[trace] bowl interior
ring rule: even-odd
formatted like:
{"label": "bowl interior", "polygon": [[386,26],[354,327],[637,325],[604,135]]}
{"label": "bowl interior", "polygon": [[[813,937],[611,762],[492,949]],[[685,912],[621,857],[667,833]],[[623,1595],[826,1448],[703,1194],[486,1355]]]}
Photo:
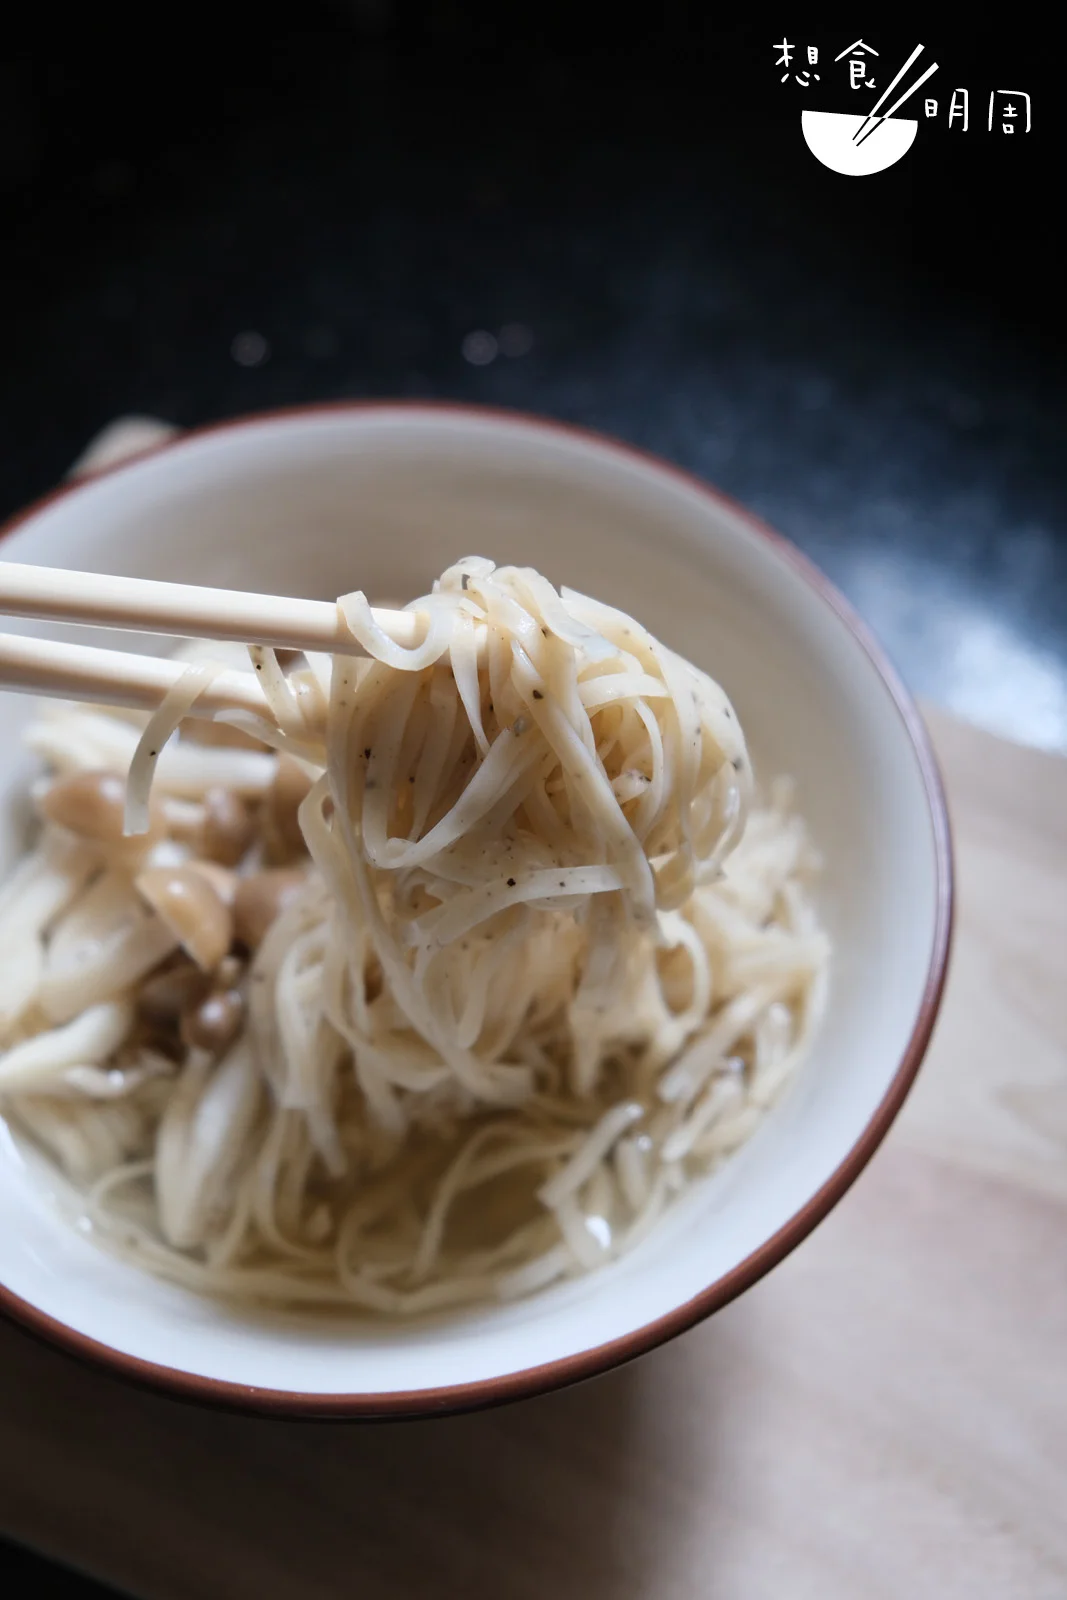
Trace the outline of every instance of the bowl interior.
{"label": "bowl interior", "polygon": [[[938,861],[922,769],[897,705],[860,643],[786,555],[753,532],[743,515],[654,464],[574,434],[486,415],[385,408],[265,420],[196,437],[59,499],[17,529],[3,544],[6,559],[323,597],[361,587],[373,596],[412,598],[463,553],[536,566],[551,578],[623,607],[723,683],[741,718],[761,777],[789,772],[826,863],[819,903],[835,945],[829,1008],[809,1061],[754,1139],[716,1175],[689,1191],[642,1249],[598,1274],[545,1292],[532,1301],[402,1327],[237,1313],[162,1283],[98,1251],[60,1218],[40,1172],[9,1143],[0,1151],[0,1284],[46,1315],[117,1351],[192,1375],[302,1395],[383,1395],[482,1382],[579,1355],[663,1318],[728,1275],[782,1229],[831,1178],[869,1124],[900,1066],[923,1000],[937,919]],[[0,866],[7,872],[20,847],[29,759],[17,753],[27,704],[5,693],[0,696]]]}

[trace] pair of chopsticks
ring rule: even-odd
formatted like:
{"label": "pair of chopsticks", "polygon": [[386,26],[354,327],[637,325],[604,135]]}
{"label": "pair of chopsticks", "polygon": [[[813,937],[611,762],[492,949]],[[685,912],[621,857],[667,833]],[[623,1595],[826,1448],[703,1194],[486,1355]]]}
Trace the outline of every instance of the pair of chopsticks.
{"label": "pair of chopsticks", "polygon": [[884,114],[878,115],[881,107],[915,62],[924,49],[923,45],[919,44],[879,98],[862,124],[853,135],[853,141],[857,146],[873,135],[938,69],[938,63],[932,63],[915,83],[898,97]]}
{"label": "pair of chopsticks", "polygon": [[[316,652],[355,654],[361,651],[332,603],[0,562],[0,614],[45,620]],[[39,695],[153,711],[186,669],[181,662],[68,643],[0,633],[0,687]],[[211,718],[218,712],[239,709],[263,713],[267,706],[255,672],[223,671],[202,691],[189,715]],[[399,646],[417,645],[425,627],[418,613],[375,608],[373,619]]]}

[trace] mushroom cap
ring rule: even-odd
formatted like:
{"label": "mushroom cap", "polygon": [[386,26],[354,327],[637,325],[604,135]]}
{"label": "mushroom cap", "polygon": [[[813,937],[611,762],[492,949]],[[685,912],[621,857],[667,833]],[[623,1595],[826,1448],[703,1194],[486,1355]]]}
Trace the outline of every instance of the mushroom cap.
{"label": "mushroom cap", "polygon": [[220,786],[213,786],[204,793],[204,815],[200,830],[199,844],[206,856],[224,866],[233,867],[239,863],[251,845],[255,827],[249,808],[233,790]]}
{"label": "mushroom cap", "polygon": [[160,837],[162,829],[158,806],[151,809],[148,833],[134,836],[124,834],[127,780],[118,773],[108,770],[79,770],[57,778],[40,798],[38,805],[41,815],[47,820],[77,835],[103,845],[144,847]]}
{"label": "mushroom cap", "polygon": [[150,868],[136,876],[135,889],[170,930],[188,955],[204,970],[213,971],[228,953],[234,932],[233,914],[203,871],[190,866]]}
{"label": "mushroom cap", "polygon": [[226,906],[232,907],[238,881],[236,873],[215,861],[192,858],[183,862],[183,866],[190,871],[198,873],[203,876]]}
{"label": "mushroom cap", "polygon": [[314,780],[300,763],[284,752],[279,758],[274,781],[266,797],[265,813],[269,840],[276,858],[285,860],[308,854],[298,817],[299,806],[311,789]]}
{"label": "mushroom cap", "polygon": [[256,949],[278,915],[305,887],[307,880],[306,871],[296,868],[274,868],[259,871],[238,879],[233,907],[235,937],[251,949]]}
{"label": "mushroom cap", "polygon": [[215,990],[182,1015],[180,1027],[181,1039],[187,1047],[219,1055],[233,1042],[242,1027],[244,1016],[244,1001],[238,990]]}

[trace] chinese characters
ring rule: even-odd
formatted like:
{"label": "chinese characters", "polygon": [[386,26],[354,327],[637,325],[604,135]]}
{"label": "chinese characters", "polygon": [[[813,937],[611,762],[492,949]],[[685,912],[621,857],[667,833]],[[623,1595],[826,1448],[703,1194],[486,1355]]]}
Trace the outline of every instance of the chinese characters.
{"label": "chinese characters", "polygon": [[[988,94],[987,132],[1008,136],[1032,131],[1032,96],[1024,90],[996,88]],[[773,47],[780,84],[792,81],[803,90],[822,81],[819,71],[820,47],[809,43],[803,49],[784,35]],[[910,88],[905,88],[885,110],[881,109],[925,48],[919,44],[866,114],[862,129],[856,134],[857,141],[871,137],[938,69],[934,62]],[[860,37],[835,55],[832,63],[847,66],[849,87],[852,91],[877,90],[880,71],[875,77],[875,64],[881,60],[879,51]],[[943,102],[932,96],[923,101],[925,120],[936,120],[942,111],[948,131],[966,133],[970,127],[970,89],[961,86],[953,89]]]}
{"label": "chinese characters", "polygon": [[1019,113],[1018,106],[1013,102],[1020,101],[1025,102],[1025,132],[1029,133],[1031,126],[1031,103],[1029,94],[1016,90],[998,90],[991,91],[989,99],[988,131],[992,132],[995,117],[998,98],[1003,102],[999,113],[1002,133],[1006,135],[1013,134],[1016,130]]}
{"label": "chinese characters", "polygon": [[[989,94],[987,132],[998,131],[994,125],[999,122],[999,131],[1003,135],[1013,135],[1017,129],[1028,133],[1031,129],[1031,96],[1024,91],[995,89]],[[967,132],[969,128],[969,89],[957,88],[952,92],[947,111],[947,125],[951,131]],[[937,118],[940,103],[934,98],[929,98],[923,103],[926,119]]]}
{"label": "chinese characters", "polygon": [[847,58],[850,77],[850,88],[857,91],[862,85],[872,90],[876,88],[876,83],[873,77],[867,78],[868,55],[877,57],[878,53],[860,38],[840,53],[835,59],[835,63]]}
{"label": "chinese characters", "polygon": [[[772,48],[781,51],[775,66],[790,68],[795,48],[783,35],[783,40]],[[796,82],[802,87],[808,87],[813,77],[816,82],[821,81],[820,74],[804,71],[793,74]],[[809,67],[818,64],[818,48],[808,45],[806,51]],[[788,69],[780,79],[783,83],[787,81],[791,74]]]}

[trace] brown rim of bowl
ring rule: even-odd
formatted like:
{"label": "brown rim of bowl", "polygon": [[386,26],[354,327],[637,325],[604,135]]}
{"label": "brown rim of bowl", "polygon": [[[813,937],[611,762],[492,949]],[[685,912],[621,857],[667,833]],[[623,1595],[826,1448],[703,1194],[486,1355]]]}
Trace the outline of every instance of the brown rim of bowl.
{"label": "brown rim of bowl", "polygon": [[446,402],[338,401],[275,409],[190,429],[135,456],[57,488],[0,526],[1,539],[62,497],[79,492],[104,477],[130,470],[157,453],[179,449],[215,433],[324,414],[381,413],[452,415],[542,431],[588,444],[671,478],[738,517],[820,595],[865,651],[894,703],[918,760],[928,803],[936,863],[936,910],[930,959],[922,999],[909,1042],[886,1093],[857,1142],[832,1175],[796,1214],[747,1258],[693,1298],[658,1319],[608,1343],[542,1365],[488,1379],[435,1389],[369,1394],[313,1394],[248,1386],[183,1372],[117,1351],[49,1316],[0,1285],[0,1310],[29,1331],[62,1351],[134,1383],[182,1399],[243,1412],[304,1419],[369,1420],[440,1415],[483,1408],[548,1392],[601,1374],[663,1344],[729,1303],[784,1259],[820,1223],[852,1185],[883,1140],[909,1092],[927,1048],[940,1005],[947,974],[954,922],[953,855],[949,819],[940,772],[920,712],[883,650],[843,596],[803,553],[740,505],[691,474],[643,450],[585,428],[506,409]]}

